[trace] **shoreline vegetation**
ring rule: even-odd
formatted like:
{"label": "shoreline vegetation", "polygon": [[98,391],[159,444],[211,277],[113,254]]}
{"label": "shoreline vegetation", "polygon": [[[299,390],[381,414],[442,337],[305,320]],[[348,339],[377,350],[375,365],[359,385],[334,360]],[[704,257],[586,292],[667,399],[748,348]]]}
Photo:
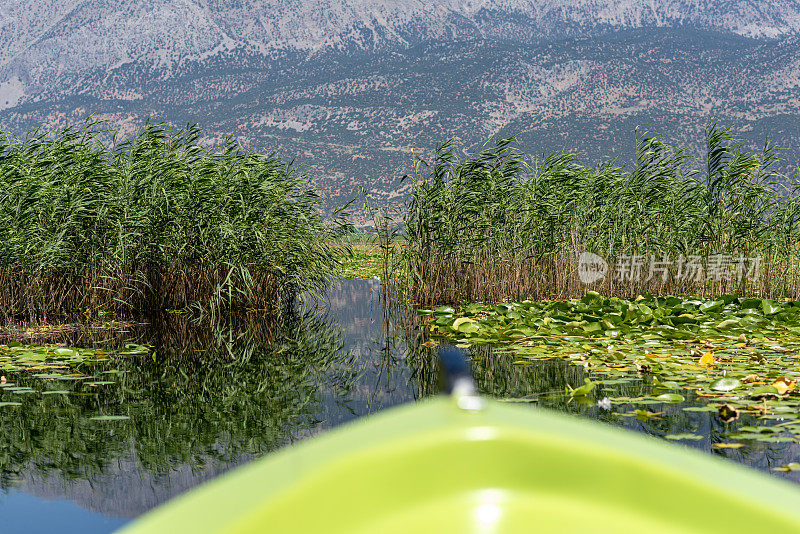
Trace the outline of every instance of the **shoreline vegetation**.
{"label": "shoreline vegetation", "polygon": [[[54,132],[34,132],[22,139],[0,136],[0,307],[3,320],[46,320],[81,313],[139,317],[167,310],[186,310],[194,315],[218,317],[250,310],[280,310],[304,292],[320,292],[333,276],[392,280],[392,295],[416,306],[521,300],[557,300],[582,297],[588,290],[628,299],[640,295],[736,295],[796,299],[800,296],[800,181],[773,171],[780,152],[768,142],[758,151],[745,149],[728,129],[708,124],[704,157],[696,160],[652,134],[637,135],[637,160],[627,168],[612,162],[590,167],[579,165],[577,154],[557,153],[538,160],[519,150],[513,138],[493,140],[477,152],[458,157],[452,140],[439,146],[432,162],[417,158],[413,172],[401,179],[412,181],[411,193],[400,210],[375,209],[364,192],[365,212],[375,227],[370,234],[355,234],[346,222],[325,219],[320,198],[297,166],[224,139],[214,148],[201,145],[205,132],[195,125],[180,129],[150,123],[125,140],[96,121]],[[581,282],[586,254],[602,264],[602,275]]]}
{"label": "shoreline vegetation", "polygon": [[[42,408],[49,429],[81,417],[88,432],[109,424],[133,431],[140,420],[152,425],[147,434],[186,436],[183,416],[202,404],[208,444],[226,432],[250,453],[263,453],[285,442],[294,421],[310,421],[321,383],[331,379],[331,392],[358,388],[356,355],[344,351],[343,332],[319,305],[308,312],[294,305],[299,294],[320,294],[332,278],[379,278],[381,295],[381,320],[390,356],[390,333],[401,337],[421,397],[437,391],[435,347],[444,341],[469,348],[481,392],[512,402],[527,402],[588,415],[616,425],[636,421],[670,440],[689,442],[713,438],[715,447],[737,453],[800,441],[800,364],[799,176],[788,178],[772,171],[778,152],[767,143],[761,151],[745,151],[726,129],[708,126],[705,162],[692,161],[684,151],[650,135],[639,136],[636,164],[580,166],[575,154],[555,154],[537,161],[518,149],[513,139],[497,139],[476,153],[457,156],[452,141],[440,146],[432,163],[417,159],[408,200],[399,211],[372,206],[365,191],[364,208],[374,230],[358,234],[345,222],[325,220],[318,196],[297,166],[226,140],[216,147],[200,147],[203,130],[150,125],[119,143],[95,123],[80,127],[19,139],[0,138],[0,326],[0,362],[5,421],[31,431]],[[254,422],[241,430],[231,423],[231,408]],[[78,414],[46,418],[65,405]],[[156,466],[163,453],[156,447],[148,460]]]}
{"label": "shoreline vegetation", "polygon": [[[583,382],[569,381],[561,391],[540,391],[531,396],[510,395],[507,400],[553,406],[560,402],[572,403],[591,416],[625,426],[627,420],[662,428],[666,417],[686,420],[680,431],[658,432],[666,439],[683,442],[711,440],[708,428],[713,428],[713,448],[736,450],[767,443],[786,445],[800,441],[797,358],[800,349],[798,251],[799,175],[790,179],[772,171],[778,153],[768,142],[760,152],[744,150],[726,129],[711,124],[706,132],[706,158],[699,168],[679,149],[650,136],[638,137],[638,159],[631,169],[608,164],[590,168],[579,166],[573,154],[556,154],[535,163],[508,138],[486,146],[481,152],[457,158],[451,144],[441,145],[433,163],[420,162],[414,174],[411,198],[403,219],[406,233],[400,255],[408,276],[397,284],[418,307],[420,329],[429,335],[426,347],[451,342],[478,354],[488,350],[501,361],[522,369],[545,362],[560,362],[584,372]],[[505,386],[492,375],[485,390],[496,396]],[[798,465],[792,462],[769,468],[789,473]]]}
{"label": "shoreline vegetation", "polygon": [[[515,146],[513,139],[500,139],[478,152],[459,159],[451,142],[440,146],[432,163],[419,160],[414,173],[412,194],[403,216],[404,236],[401,259],[408,274],[404,282],[414,302],[423,306],[485,301],[579,298],[590,289],[608,296],[634,297],[640,294],[669,295],[711,295],[738,294],[775,298],[800,296],[800,271],[797,258],[800,245],[800,202],[797,176],[787,177],[772,171],[779,151],[768,142],[760,151],[745,150],[727,129],[711,123],[706,130],[705,161],[700,165],[687,156],[686,150],[663,142],[657,136],[637,134],[637,160],[629,169],[609,162],[592,168],[579,165],[575,154],[559,153],[535,162]],[[609,273],[589,285],[579,280],[579,257],[587,251],[606,259]],[[644,262],[639,273],[618,276],[613,269],[626,261]],[[671,264],[647,280],[651,264],[656,261]],[[695,265],[690,277],[678,271],[691,260]],[[725,260],[722,271],[711,264]]]}
{"label": "shoreline vegetation", "polygon": [[277,309],[300,291],[320,291],[337,267],[337,248],[329,238],[335,225],[324,220],[318,207],[320,199],[294,164],[244,148],[231,138],[214,147],[200,146],[204,131],[194,125],[181,129],[149,124],[124,141],[98,123],[88,123],[51,133],[35,132],[22,139],[0,136],[0,310],[2,317],[47,319],[96,309],[128,315],[145,315],[169,309],[191,310],[201,314],[219,315],[249,309]]}

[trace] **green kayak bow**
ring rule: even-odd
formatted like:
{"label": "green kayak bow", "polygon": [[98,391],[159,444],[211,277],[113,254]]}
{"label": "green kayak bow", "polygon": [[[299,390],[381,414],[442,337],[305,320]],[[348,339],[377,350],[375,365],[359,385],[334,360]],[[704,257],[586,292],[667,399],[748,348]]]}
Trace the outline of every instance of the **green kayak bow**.
{"label": "green kayak bow", "polygon": [[486,400],[474,394],[467,382],[456,377],[453,396],[428,400],[363,419],[265,457],[206,484],[145,515],[123,531],[127,534],[226,533],[505,533],[509,532],[598,533],[800,533],[800,492],[793,485],[726,461],[646,436],[557,413]]}

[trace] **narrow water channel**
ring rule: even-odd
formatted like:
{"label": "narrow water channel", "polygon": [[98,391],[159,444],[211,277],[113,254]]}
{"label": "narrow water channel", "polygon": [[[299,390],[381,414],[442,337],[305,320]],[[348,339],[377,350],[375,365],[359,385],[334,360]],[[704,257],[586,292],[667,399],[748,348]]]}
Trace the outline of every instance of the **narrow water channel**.
{"label": "narrow water channel", "polygon": [[[257,321],[214,329],[198,328],[182,320],[128,328],[126,332],[104,333],[69,332],[57,340],[69,344],[117,348],[129,343],[153,345],[154,358],[111,360],[87,371],[88,379],[68,381],[9,375],[7,379],[29,389],[0,392],[0,514],[4,532],[51,532],[55,531],[108,532],[177,495],[240,464],[359,417],[416,400],[436,389],[430,350],[420,346],[420,334],[388,319],[382,306],[378,280],[346,280],[335,283],[324,300],[310,301],[290,317],[271,323]],[[796,443],[756,443],[735,451],[714,449],[722,423],[712,413],[685,411],[677,407],[660,407],[661,417],[649,420],[621,419],[594,404],[570,403],[562,394],[566,386],[583,383],[583,370],[559,361],[522,367],[515,365],[512,357],[483,349],[475,351],[475,372],[480,390],[493,396],[566,411],[657,436],[690,431],[704,438],[682,443],[800,483],[800,474],[775,472],[772,468],[800,458]],[[128,419],[99,421],[91,418],[105,415]]]}

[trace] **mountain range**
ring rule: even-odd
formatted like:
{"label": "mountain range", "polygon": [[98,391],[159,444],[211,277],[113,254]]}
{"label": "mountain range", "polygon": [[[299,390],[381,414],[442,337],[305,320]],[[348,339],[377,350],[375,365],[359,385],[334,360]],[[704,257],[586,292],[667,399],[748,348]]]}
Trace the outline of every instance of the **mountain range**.
{"label": "mountain range", "polygon": [[0,129],[19,135],[37,126],[61,127],[94,115],[129,133],[151,116],[178,124],[197,121],[208,130],[208,143],[228,134],[300,162],[331,201],[345,201],[366,185],[382,200],[398,200],[408,189],[397,178],[411,169],[415,156],[428,156],[437,142],[456,137],[466,149],[475,148],[494,134],[516,135],[523,148],[537,154],[558,150],[578,151],[586,163],[616,158],[624,164],[632,159],[635,129],[658,131],[673,141],[699,148],[702,131],[709,119],[732,125],[750,147],[761,145],[767,137],[786,149],[781,170],[795,173],[800,148],[800,0],[347,0],[66,0],[55,3],[42,0],[0,0]]}

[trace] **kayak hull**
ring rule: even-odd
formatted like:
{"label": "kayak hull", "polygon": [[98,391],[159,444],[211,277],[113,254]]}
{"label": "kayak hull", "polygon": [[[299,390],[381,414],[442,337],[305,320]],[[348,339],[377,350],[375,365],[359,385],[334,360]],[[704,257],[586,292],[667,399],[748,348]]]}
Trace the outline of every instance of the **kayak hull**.
{"label": "kayak hull", "polygon": [[570,416],[484,400],[482,410],[462,410],[454,398],[438,398],[384,412],[298,444],[250,464],[206,484],[149,513],[126,529],[126,533],[222,532],[229,533],[272,532],[651,532],[757,532],[769,529],[800,533],[800,492],[794,486],[729,462],[641,435]]}

